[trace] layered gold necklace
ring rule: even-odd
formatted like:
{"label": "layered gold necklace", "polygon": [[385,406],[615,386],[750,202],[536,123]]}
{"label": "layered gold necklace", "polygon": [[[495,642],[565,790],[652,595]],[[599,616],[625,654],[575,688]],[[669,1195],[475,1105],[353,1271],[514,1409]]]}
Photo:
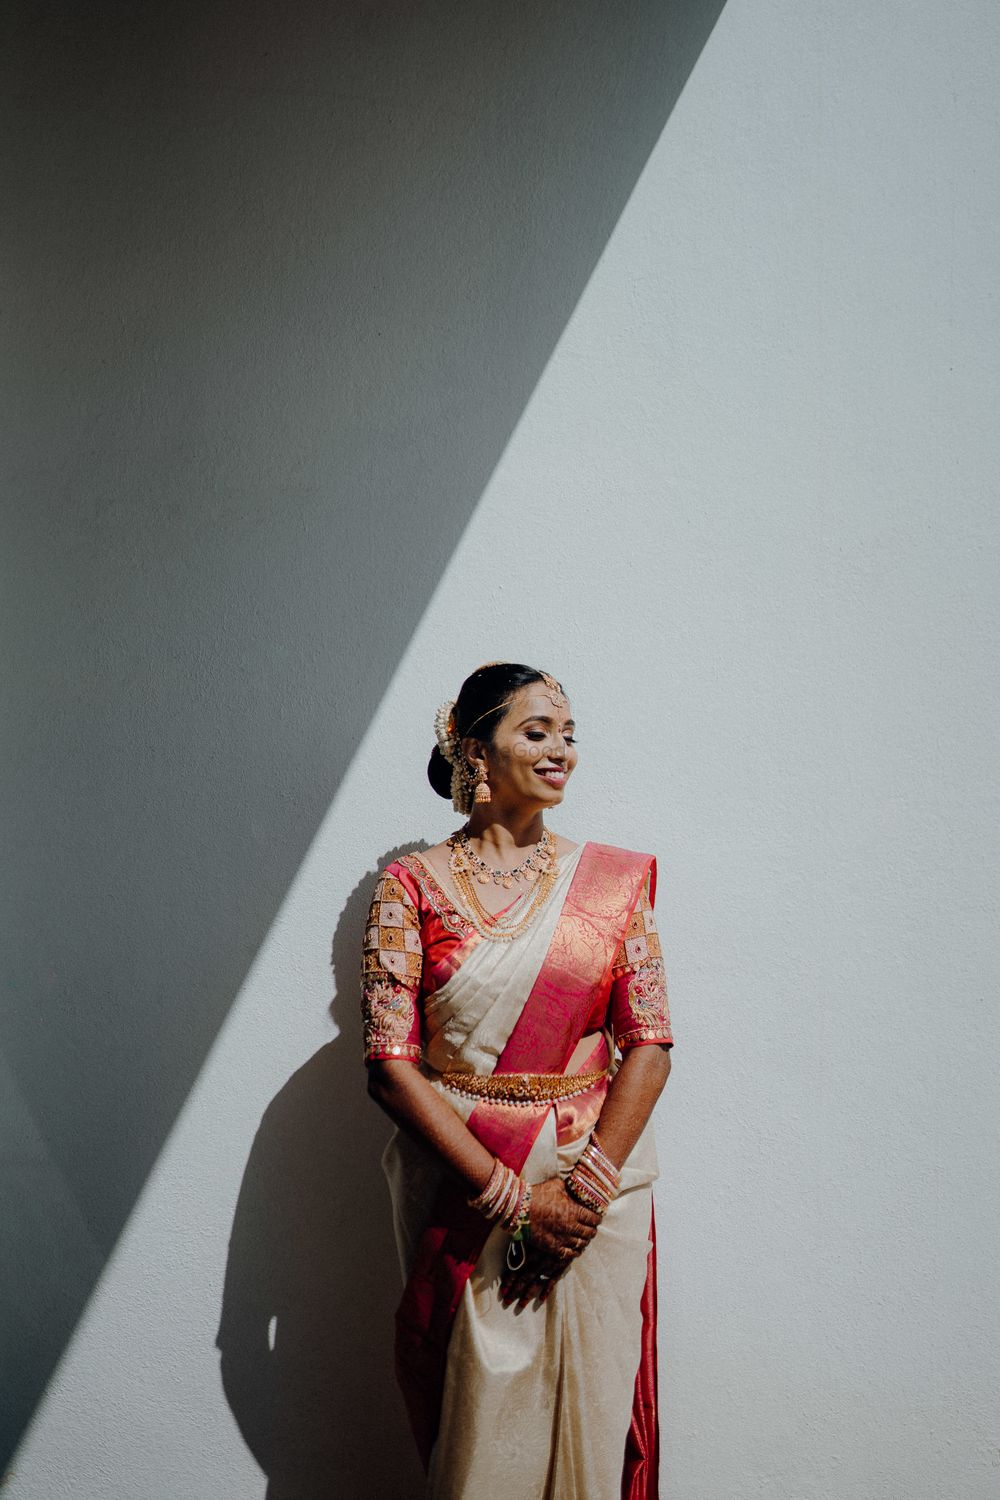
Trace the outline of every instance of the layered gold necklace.
{"label": "layered gold necklace", "polygon": [[[450,846],[449,869],[456,889],[461,896],[466,915],[478,933],[492,942],[510,941],[531,925],[544,906],[559,873],[555,850],[555,838],[549,830],[544,830],[541,838],[526,859],[509,871],[492,868],[471,848],[466,827],[451,834],[446,843]],[[476,887],[491,883],[510,889],[515,883],[532,886],[530,900],[517,899],[514,910],[493,915],[481,902]]]}

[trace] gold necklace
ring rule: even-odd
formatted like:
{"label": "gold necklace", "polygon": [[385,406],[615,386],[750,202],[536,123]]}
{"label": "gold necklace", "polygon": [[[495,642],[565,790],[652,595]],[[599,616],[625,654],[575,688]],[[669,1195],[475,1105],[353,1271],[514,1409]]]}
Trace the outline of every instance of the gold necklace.
{"label": "gold necklace", "polygon": [[517,866],[507,870],[491,867],[472,849],[467,830],[463,828],[450,836],[447,842],[454,851],[461,850],[475,874],[475,878],[480,885],[492,882],[509,890],[515,881],[532,880],[549,866],[555,854],[555,845],[553,835],[546,829],[528,856]]}
{"label": "gold necklace", "polygon": [[538,845],[529,857],[534,863],[530,868],[537,873],[527,904],[519,899],[515,904],[524,908],[513,915],[508,913],[492,914],[481,904],[476,887],[479,878],[473,878],[475,853],[468,849],[464,839],[465,830],[461,830],[447,840],[452,849],[449,867],[456,889],[460,894],[467,918],[482,937],[495,942],[508,942],[527,929],[537,918],[545,904],[559,874],[555,856],[555,839],[547,829]]}

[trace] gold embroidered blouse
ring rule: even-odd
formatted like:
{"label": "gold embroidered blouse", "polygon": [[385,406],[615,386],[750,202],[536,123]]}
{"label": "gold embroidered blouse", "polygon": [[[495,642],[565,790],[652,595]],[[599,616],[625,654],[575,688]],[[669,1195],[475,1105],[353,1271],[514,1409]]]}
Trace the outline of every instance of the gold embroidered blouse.
{"label": "gold embroidered blouse", "polygon": [[[421,1034],[422,1002],[454,973],[453,954],[471,940],[482,940],[420,859],[405,855],[387,865],[378,876],[371,901],[363,946],[361,976],[365,1060],[400,1058],[418,1063],[422,1055]],[[588,1032],[609,1028],[618,1049],[649,1043],[673,1046],[664,963],[647,881],[612,963],[610,991],[587,1023]]]}

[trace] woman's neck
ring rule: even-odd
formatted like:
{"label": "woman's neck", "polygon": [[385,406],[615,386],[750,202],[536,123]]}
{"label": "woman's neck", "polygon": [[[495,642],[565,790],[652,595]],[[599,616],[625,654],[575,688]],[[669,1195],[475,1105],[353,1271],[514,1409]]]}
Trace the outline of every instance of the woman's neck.
{"label": "woman's neck", "polygon": [[500,868],[514,864],[521,853],[539,842],[544,832],[543,812],[538,809],[523,812],[506,811],[502,814],[486,806],[473,807],[468,819],[468,835],[477,843],[480,856],[488,863]]}

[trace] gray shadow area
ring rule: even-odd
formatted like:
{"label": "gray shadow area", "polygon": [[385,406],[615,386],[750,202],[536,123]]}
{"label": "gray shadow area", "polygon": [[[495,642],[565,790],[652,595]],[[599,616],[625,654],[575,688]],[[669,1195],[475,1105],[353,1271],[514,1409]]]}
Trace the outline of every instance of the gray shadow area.
{"label": "gray shadow area", "polygon": [[392,1127],[366,1094],[360,1014],[356,993],[359,949],[377,870],[402,853],[427,846],[423,841],[386,851],[354,889],[337,926],[332,953],[335,993],[330,1009],[341,1033],[294,1073],[265,1110],[250,1150],[232,1226],[217,1341],[226,1396],[245,1442],[267,1476],[266,1500],[326,1500],[330,1495],[420,1497],[424,1481],[393,1372],[393,1314],[402,1290],[387,1185],[379,1162]]}
{"label": "gray shadow area", "polygon": [[[5,305],[2,473],[2,928],[0,1228],[0,1470],[14,1449],[423,609],[716,19],[723,0],[521,3],[235,5],[232,0],[153,6],[24,2],[6,12],[0,75]],[[322,1053],[301,1084],[323,1076]]]}

